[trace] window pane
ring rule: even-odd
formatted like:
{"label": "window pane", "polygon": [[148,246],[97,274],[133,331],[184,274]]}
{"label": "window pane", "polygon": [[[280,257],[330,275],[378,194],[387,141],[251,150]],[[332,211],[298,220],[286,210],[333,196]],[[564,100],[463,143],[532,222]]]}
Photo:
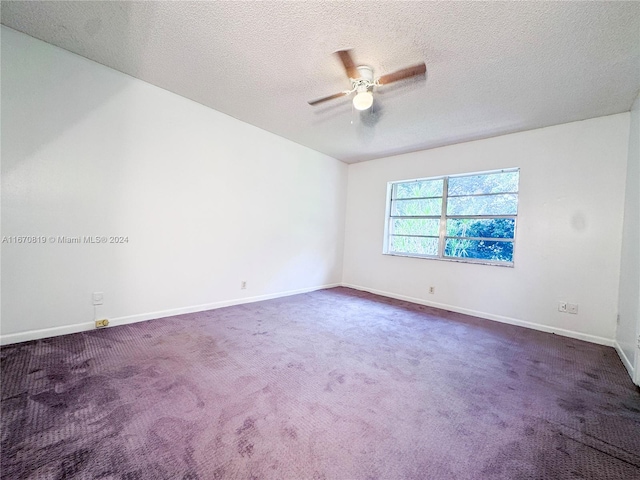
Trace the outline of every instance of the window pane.
{"label": "window pane", "polygon": [[433,197],[442,196],[443,192],[443,179],[438,180],[416,181],[396,184],[395,187],[396,191],[394,197],[399,199],[406,198]]}
{"label": "window pane", "polygon": [[445,257],[451,257],[511,262],[513,261],[513,243],[509,241],[485,241],[477,240],[455,239],[447,238],[445,244]]}
{"label": "window pane", "polygon": [[421,235],[438,236],[439,232],[439,227],[440,221],[437,219],[392,219],[392,234],[407,235]]}
{"label": "window pane", "polygon": [[447,219],[447,236],[472,237],[501,238],[514,238],[515,223],[515,219],[495,218],[497,219]]}
{"label": "window pane", "polygon": [[395,216],[418,216],[433,215],[440,216],[442,207],[442,198],[437,199],[417,200],[396,200],[392,201],[392,205],[391,214]]}
{"label": "window pane", "polygon": [[517,214],[518,194],[503,194],[501,195],[473,196],[453,197],[448,198],[447,211],[447,215],[513,215]]}
{"label": "window pane", "polygon": [[458,177],[450,177],[448,185],[448,195],[467,195],[489,193],[518,192],[518,186],[519,172],[509,172]]}
{"label": "window pane", "polygon": [[399,236],[392,236],[390,239],[390,251],[394,253],[421,254],[419,255],[431,255],[435,256],[438,255],[438,238],[407,237]]}

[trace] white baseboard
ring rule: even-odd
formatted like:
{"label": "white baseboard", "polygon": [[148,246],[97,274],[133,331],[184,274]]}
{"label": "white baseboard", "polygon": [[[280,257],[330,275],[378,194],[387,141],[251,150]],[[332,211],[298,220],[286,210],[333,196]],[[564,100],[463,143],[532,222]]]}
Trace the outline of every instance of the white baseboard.
{"label": "white baseboard", "polygon": [[21,332],[10,334],[0,335],[0,345],[5,345],[45,338],[75,333],[88,330],[95,328],[94,322],[85,322],[81,323],[68,325]]}
{"label": "white baseboard", "polygon": [[614,346],[621,360],[628,372],[632,379],[636,378],[635,377],[635,371],[634,366],[631,360],[627,356],[622,348],[616,340],[614,340]]}
{"label": "white baseboard", "polygon": [[[548,326],[492,314],[424,300],[417,298],[345,283],[336,283],[251,297],[242,298],[192,306],[120,317],[109,318],[110,326],[124,325],[148,320],[198,312],[294,295],[324,289],[342,286],[400,300],[487,319],[578,339],[598,344],[615,347],[633,378],[633,369],[622,351],[614,340],[596,336]],[[95,328],[93,321],[82,323],[27,331],[4,335],[0,335],[0,345],[5,345],[39,339],[91,330]]]}
{"label": "white baseboard", "polygon": [[393,293],[345,283],[342,286],[368,292],[378,295],[445,310],[509,324],[560,335],[606,346],[613,346],[614,340],[603,337],[557,328],[504,316],[463,308],[451,305],[428,301],[421,299]]}
{"label": "white baseboard", "polygon": [[[143,321],[167,317],[216,309],[236,305],[256,302],[304,293],[341,286],[340,282],[325,285],[256,296],[216,302],[211,303],[153,312],[120,317],[109,318],[109,326],[115,326],[129,324]],[[28,331],[4,335],[0,335],[0,345],[5,345],[39,339],[85,331],[95,329],[94,321],[75,324]]]}

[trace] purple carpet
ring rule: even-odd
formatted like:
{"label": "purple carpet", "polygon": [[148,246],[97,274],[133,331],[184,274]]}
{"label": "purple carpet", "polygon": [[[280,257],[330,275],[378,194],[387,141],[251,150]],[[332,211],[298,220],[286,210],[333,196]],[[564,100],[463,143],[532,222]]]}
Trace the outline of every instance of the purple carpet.
{"label": "purple carpet", "polygon": [[335,288],[296,296],[2,347],[2,479],[607,479],[640,479],[640,395],[612,348],[394,300],[344,288]]}

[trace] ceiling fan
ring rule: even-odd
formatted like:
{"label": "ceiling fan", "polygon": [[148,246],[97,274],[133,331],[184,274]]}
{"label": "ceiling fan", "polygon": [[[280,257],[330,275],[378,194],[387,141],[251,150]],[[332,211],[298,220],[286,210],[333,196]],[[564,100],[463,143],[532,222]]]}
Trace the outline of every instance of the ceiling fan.
{"label": "ceiling fan", "polygon": [[426,70],[425,63],[417,64],[374,79],[373,68],[366,65],[356,66],[352,58],[349,50],[341,50],[336,52],[344,67],[351,84],[351,89],[312,101],[307,102],[312,106],[357,92],[353,99],[353,104],[356,109],[361,110],[366,110],[372,106],[373,102],[373,91],[374,87],[378,87],[409,78],[425,74]]}

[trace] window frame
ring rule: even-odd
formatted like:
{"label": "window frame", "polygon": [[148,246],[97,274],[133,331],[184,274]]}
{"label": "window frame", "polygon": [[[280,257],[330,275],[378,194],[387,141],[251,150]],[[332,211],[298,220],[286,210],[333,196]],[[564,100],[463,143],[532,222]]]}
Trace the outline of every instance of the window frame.
{"label": "window frame", "polygon": [[[513,268],[515,263],[516,249],[516,241],[518,225],[518,216],[520,204],[520,167],[514,167],[495,170],[429,177],[425,177],[413,179],[391,181],[387,183],[387,191],[385,215],[383,253],[385,255],[436,260],[449,262],[468,263],[497,266],[509,267]],[[443,180],[443,187],[442,196],[423,198],[442,198],[442,203],[440,215],[408,216],[395,216],[391,214],[394,197],[395,185],[406,183]],[[399,235],[407,237],[438,238],[438,255],[432,255],[413,253],[394,252],[390,250],[390,239],[392,235],[392,222],[394,218],[433,219],[439,220],[439,229],[438,236],[428,235]],[[515,214],[484,215],[447,215],[448,198],[477,196],[500,195],[513,194],[517,195],[517,206]],[[463,195],[448,195],[449,178],[467,177],[510,172],[518,172],[518,190],[514,192],[487,193]],[[504,261],[458,257],[445,257],[446,240],[449,238],[460,238],[470,240],[496,241],[512,243],[512,261],[508,262]],[[446,229],[448,219],[468,219],[483,219],[502,218],[514,220],[514,233],[512,239],[508,239],[481,237],[470,237],[448,236]],[[416,197],[407,200],[418,200],[424,197]]]}

